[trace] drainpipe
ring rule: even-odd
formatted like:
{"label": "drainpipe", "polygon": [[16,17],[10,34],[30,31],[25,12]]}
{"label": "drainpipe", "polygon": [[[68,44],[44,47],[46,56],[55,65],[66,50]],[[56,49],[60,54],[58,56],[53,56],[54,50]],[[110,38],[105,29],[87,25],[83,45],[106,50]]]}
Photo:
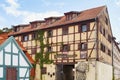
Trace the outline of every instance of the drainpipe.
{"label": "drainpipe", "polygon": [[96,30],[96,54],[95,67],[95,80],[97,80],[97,61],[99,60],[98,49],[98,22],[97,24],[98,20],[96,16],[95,20]]}
{"label": "drainpipe", "polygon": [[112,71],[113,76],[113,80],[114,80],[114,67],[113,56],[114,55],[113,50],[113,38],[111,39],[112,41],[111,40],[112,46],[112,69],[113,73]]}

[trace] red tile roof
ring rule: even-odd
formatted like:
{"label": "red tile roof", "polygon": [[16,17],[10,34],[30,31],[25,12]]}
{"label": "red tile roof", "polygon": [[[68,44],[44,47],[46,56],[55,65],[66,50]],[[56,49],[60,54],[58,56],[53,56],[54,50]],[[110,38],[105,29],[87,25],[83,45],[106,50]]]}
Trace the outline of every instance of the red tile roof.
{"label": "red tile roof", "polygon": [[[51,24],[42,23],[44,24],[42,24],[36,28],[31,28],[31,26],[29,23],[29,27],[27,27],[23,29],[18,32],[12,32],[8,35],[11,36],[9,35],[14,35],[28,32],[35,31],[36,30],[48,28],[55,27],[68,24],[79,22],[92,19],[96,18],[103,9],[107,7],[106,6],[102,6],[100,7],[94,8],[86,10],[79,12],[80,14],[75,18],[71,20],[66,21],[68,20],[66,20],[66,16],[64,16],[60,17],[60,19]],[[77,11],[70,11],[72,12],[70,13],[75,12]],[[76,12],[78,13],[78,11]]]}
{"label": "red tile roof", "polygon": [[[34,64],[34,61],[31,57],[27,51],[23,46],[20,41],[16,40],[18,44],[25,54],[30,62],[33,64]],[[4,34],[0,34],[0,45],[4,43],[6,40],[7,38],[8,40],[8,33],[2,33]]]}

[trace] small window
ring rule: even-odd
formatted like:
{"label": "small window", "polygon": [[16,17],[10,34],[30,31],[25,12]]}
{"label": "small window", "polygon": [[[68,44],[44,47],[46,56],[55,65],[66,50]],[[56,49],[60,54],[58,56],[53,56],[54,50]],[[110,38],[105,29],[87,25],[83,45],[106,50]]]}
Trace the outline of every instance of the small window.
{"label": "small window", "polygon": [[48,32],[48,37],[52,37],[53,35],[52,30],[48,30],[47,34]]}
{"label": "small window", "polygon": [[[45,67],[43,67],[41,71],[43,73],[41,74],[46,74],[47,72],[47,68]],[[50,74],[49,72],[48,75]]]}
{"label": "small window", "polygon": [[112,36],[108,35],[108,40],[111,44],[111,37]]}
{"label": "small window", "polygon": [[87,43],[82,43],[78,45],[79,50],[87,50]]}
{"label": "small window", "polygon": [[104,53],[105,51],[105,47],[101,42],[101,49]]}
{"label": "small window", "polygon": [[68,27],[66,27],[62,29],[62,31],[63,35],[67,35],[68,33]]}
{"label": "small window", "polygon": [[82,51],[80,54],[80,58],[83,59],[85,59],[87,56],[87,52],[86,51]]}
{"label": "small window", "polygon": [[52,47],[48,46],[50,47],[47,48],[48,52],[52,52]]}
{"label": "small window", "polygon": [[37,53],[37,49],[36,48],[32,48],[31,50],[31,54],[36,54]]}
{"label": "small window", "polygon": [[82,25],[81,30],[83,32],[87,31],[87,25]]}
{"label": "small window", "polygon": [[37,23],[33,24],[32,23],[32,28],[36,28],[37,27]]}
{"label": "small window", "polygon": [[29,38],[28,35],[24,35],[23,37],[23,41],[28,41]]}
{"label": "small window", "polygon": [[69,45],[64,45],[61,47],[61,51],[65,52],[69,51],[70,47],[69,49]]}
{"label": "small window", "polygon": [[108,25],[108,21],[107,17],[105,17],[105,21],[106,25]]}
{"label": "small window", "polygon": [[32,39],[37,39],[37,34],[35,33],[32,34]]}
{"label": "small window", "polygon": [[111,56],[111,52],[112,51],[108,50],[108,55]]}

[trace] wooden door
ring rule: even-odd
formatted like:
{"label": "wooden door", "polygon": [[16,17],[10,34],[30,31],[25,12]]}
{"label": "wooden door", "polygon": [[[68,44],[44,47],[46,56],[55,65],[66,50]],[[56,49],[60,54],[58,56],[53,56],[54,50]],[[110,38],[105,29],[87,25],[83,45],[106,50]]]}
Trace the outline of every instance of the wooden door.
{"label": "wooden door", "polygon": [[8,67],[6,70],[6,80],[17,80],[17,72],[16,68]]}

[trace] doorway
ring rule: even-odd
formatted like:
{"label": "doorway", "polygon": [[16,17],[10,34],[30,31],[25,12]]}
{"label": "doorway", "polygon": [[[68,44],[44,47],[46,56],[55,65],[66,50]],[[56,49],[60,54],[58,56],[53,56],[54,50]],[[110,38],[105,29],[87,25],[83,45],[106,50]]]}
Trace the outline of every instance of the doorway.
{"label": "doorway", "polygon": [[74,75],[73,68],[74,70],[74,65],[57,65],[57,66],[56,70],[57,68],[56,73],[56,80],[74,80]]}
{"label": "doorway", "polygon": [[6,80],[17,80],[17,72],[16,68],[8,67],[6,69]]}

